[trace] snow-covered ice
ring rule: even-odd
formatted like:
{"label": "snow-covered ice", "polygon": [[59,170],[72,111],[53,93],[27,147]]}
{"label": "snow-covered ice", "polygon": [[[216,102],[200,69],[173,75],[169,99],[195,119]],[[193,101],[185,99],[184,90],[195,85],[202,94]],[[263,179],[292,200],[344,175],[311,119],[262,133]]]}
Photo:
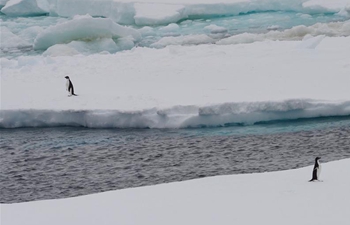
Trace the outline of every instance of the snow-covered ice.
{"label": "snow-covered ice", "polygon": [[[248,174],[213,177],[195,180],[113,191],[66,199],[40,201],[15,204],[1,204],[1,220],[3,225],[17,225],[30,224],[41,225],[82,224],[86,225],[93,224],[147,224],[160,225],[197,224],[206,225],[219,224],[223,225],[230,224],[252,224],[291,225],[300,224],[327,225],[331,224],[348,225],[350,218],[349,192],[350,178],[347,173],[350,169],[350,159],[324,163],[321,175],[322,182],[307,182],[311,178],[312,166],[293,170],[255,174]],[[310,165],[314,161],[310,159]]]}
{"label": "snow-covered ice", "polygon": [[[232,122],[241,123],[252,123],[260,121],[346,115],[350,114],[349,99],[350,37],[339,37],[333,38],[320,36],[308,37],[301,41],[267,41],[250,44],[230,45],[169,46],[162,49],[139,48],[114,54],[78,55],[67,53],[75,56],[47,57],[42,56],[28,57],[21,57],[11,60],[1,58],[2,70],[1,127],[73,125],[92,127],[147,127],[170,128],[204,125],[214,126]],[[67,74],[71,77],[78,97],[68,97],[64,87]],[[185,108],[191,105],[191,110],[172,113],[172,108]],[[67,117],[58,116],[60,111]],[[285,110],[279,110],[289,104]],[[165,109],[170,113],[164,114]]]}
{"label": "snow-covered ice", "polygon": [[[45,50],[41,56],[24,56],[11,59],[1,58],[2,71],[1,75],[2,89],[0,127],[73,125],[92,127],[134,127],[175,128],[207,125],[214,126],[232,123],[252,123],[262,121],[330,116],[349,115],[349,75],[349,47],[350,24],[348,20],[342,22],[320,23],[309,26],[301,25],[283,30],[271,29],[265,33],[246,33],[225,36],[226,28],[213,24],[202,27],[206,33],[198,34],[180,35],[180,25],[173,23],[159,28],[146,26],[138,30],[118,24],[109,18],[94,18],[89,15],[77,15],[72,18],[60,20],[54,25],[47,27],[32,26],[19,31],[2,25],[1,50],[5,52],[12,49],[31,48]],[[79,97],[75,98],[67,98],[62,83],[66,75],[71,76]],[[149,47],[165,49],[134,48],[139,40],[159,32],[164,36],[152,43]],[[281,112],[277,109],[291,99],[293,103],[300,102],[306,103],[306,107],[296,110],[291,109]],[[245,111],[246,104],[255,107],[270,103],[277,107],[267,111],[262,108],[255,112]],[[138,6],[145,10],[143,16],[152,11],[150,8],[142,8],[144,3]],[[106,1],[102,1],[100,6],[95,9],[103,9]],[[183,10],[176,5],[169,8]],[[17,26],[6,21],[8,27]],[[207,113],[219,109],[221,113]]]}

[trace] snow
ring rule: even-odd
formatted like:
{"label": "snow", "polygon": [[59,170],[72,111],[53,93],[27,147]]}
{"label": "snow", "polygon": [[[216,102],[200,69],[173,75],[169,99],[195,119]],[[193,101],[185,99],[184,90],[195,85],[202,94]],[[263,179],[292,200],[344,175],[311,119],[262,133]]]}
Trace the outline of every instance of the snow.
{"label": "snow", "polygon": [[1,204],[2,225],[13,225],[32,224],[41,225],[82,224],[86,225],[93,224],[149,224],[158,225],[198,224],[204,225],[219,224],[269,224],[273,225],[282,224],[286,225],[307,224],[327,225],[331,224],[346,225],[350,220],[348,199],[350,182],[350,176],[346,175],[350,168],[350,160],[346,159],[322,164],[321,182],[308,182],[311,178],[313,159],[310,159],[310,166],[303,168],[292,170],[255,174],[246,174],[214,177],[136,188],[113,191],[66,199],[41,201],[13,204]]}
{"label": "snow", "polygon": [[72,20],[50,27],[46,29],[37,36],[34,42],[34,49],[46,49],[56,44],[68,43],[74,40],[93,40],[99,38],[117,38],[131,36],[135,42],[141,38],[141,34],[137,31],[131,28],[126,27],[119,25],[115,23],[110,19],[104,18],[93,18],[87,15],[85,16],[77,16]]}

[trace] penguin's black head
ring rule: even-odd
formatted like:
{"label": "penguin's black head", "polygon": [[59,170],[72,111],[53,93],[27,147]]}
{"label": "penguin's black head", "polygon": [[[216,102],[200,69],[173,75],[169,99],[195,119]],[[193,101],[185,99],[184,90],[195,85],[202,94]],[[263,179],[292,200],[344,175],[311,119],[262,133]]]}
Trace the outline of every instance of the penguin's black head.
{"label": "penguin's black head", "polygon": [[65,76],[66,79],[69,79],[69,76]]}
{"label": "penguin's black head", "polygon": [[316,157],[315,160],[316,161],[322,158],[320,157]]}

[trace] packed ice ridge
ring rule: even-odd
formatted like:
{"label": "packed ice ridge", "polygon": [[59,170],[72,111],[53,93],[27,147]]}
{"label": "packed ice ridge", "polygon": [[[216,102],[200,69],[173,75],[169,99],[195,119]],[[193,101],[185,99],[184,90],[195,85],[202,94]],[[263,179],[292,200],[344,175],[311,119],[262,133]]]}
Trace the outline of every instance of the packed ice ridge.
{"label": "packed ice ridge", "polygon": [[[154,34],[153,27],[144,27],[140,29],[134,29],[120,25],[107,18],[93,18],[88,15],[83,16],[77,16],[70,20],[49,27],[45,29],[38,27],[27,28],[17,35],[13,33],[7,28],[2,26],[1,50],[5,51],[10,48],[15,48],[32,47],[41,50],[49,50],[43,54],[49,56],[70,55],[96,53],[105,51],[111,53],[123,50],[128,50],[136,46],[138,41],[149,34]],[[150,47],[157,48],[161,48],[171,45],[187,45],[210,44],[227,45],[247,43],[269,40],[300,40],[321,35],[333,37],[334,36],[350,36],[350,21],[342,22],[320,23],[310,26],[301,25],[281,31],[277,30],[272,30],[266,33],[244,33],[225,37],[225,28],[214,25],[210,25],[204,28],[215,34],[224,35],[218,38],[209,34],[195,34],[175,36],[163,37],[151,44]],[[171,24],[161,28],[160,31],[169,32],[175,32],[178,28],[178,24]]]}

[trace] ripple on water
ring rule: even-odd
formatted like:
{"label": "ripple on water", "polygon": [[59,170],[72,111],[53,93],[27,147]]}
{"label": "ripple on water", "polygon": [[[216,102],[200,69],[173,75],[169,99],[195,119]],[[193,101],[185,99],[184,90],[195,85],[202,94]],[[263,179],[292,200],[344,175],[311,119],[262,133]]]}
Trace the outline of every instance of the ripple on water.
{"label": "ripple on water", "polygon": [[[227,135],[230,128],[170,130],[116,130],[112,129],[106,130],[75,128],[53,128],[1,130],[0,148],[0,168],[2,172],[0,178],[0,187],[2,191],[0,203],[8,203],[69,197],[94,193],[111,190],[199,178],[210,176],[243,173],[250,173],[283,170],[311,165],[315,156],[322,156],[323,161],[330,161],[350,157],[350,125],[310,130],[301,130],[297,132],[287,132],[281,133],[269,132],[270,127],[265,125],[261,128],[267,131],[263,134],[251,134]],[[215,135],[220,132],[226,135]],[[304,177],[305,181],[310,177]]]}

